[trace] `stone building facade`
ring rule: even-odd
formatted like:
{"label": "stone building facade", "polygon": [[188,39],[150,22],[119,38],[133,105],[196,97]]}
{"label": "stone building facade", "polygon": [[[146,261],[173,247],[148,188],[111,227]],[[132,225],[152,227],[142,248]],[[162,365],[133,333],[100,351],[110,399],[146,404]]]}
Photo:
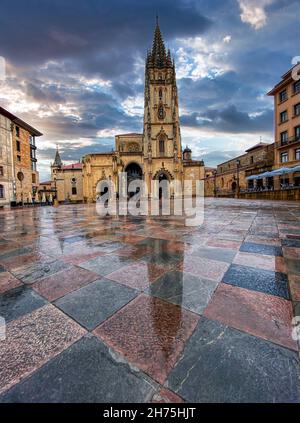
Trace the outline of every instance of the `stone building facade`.
{"label": "stone building facade", "polygon": [[8,206],[11,202],[22,203],[30,201],[37,191],[39,183],[39,175],[37,171],[36,144],[36,138],[42,135],[39,131],[1,107],[0,106],[1,126],[1,137],[5,143],[4,154],[1,160],[5,162],[6,166],[2,166],[6,168],[5,174],[6,182],[6,200]]}
{"label": "stone building facade", "polygon": [[13,165],[12,140],[12,132],[11,127],[12,123],[7,117],[0,113],[0,208],[9,207],[14,198],[13,193],[14,170]]}
{"label": "stone building facade", "polygon": [[246,179],[248,176],[260,174],[272,170],[274,163],[274,144],[269,144],[260,142],[249,149],[242,155],[218,165],[215,173],[207,175],[205,179],[206,196],[214,195],[219,196],[236,196],[242,191],[254,187],[254,184],[262,184],[265,182],[271,186],[273,184],[273,180],[265,181],[261,180],[253,181],[249,181]]}
{"label": "stone building facade", "polygon": [[82,163],[77,163],[68,165],[64,165],[61,159],[58,149],[57,148],[55,159],[51,167],[51,185],[43,183],[40,184],[40,193],[44,192],[46,196],[52,195],[57,198],[58,202],[69,202],[78,203],[83,201],[83,186]]}
{"label": "stone building facade", "polygon": [[[126,172],[128,181],[135,179],[143,179],[146,183],[149,197],[153,195],[151,191],[151,181],[157,181],[168,180],[169,182],[177,180],[181,182],[188,180],[204,179],[204,162],[192,160],[191,150],[187,152],[185,159],[182,150],[180,126],[178,95],[175,66],[170,51],[166,51],[164,43],[158,23],[157,22],[152,49],[147,56],[145,70],[145,96],[143,133],[139,134],[135,133],[117,135],[115,139],[115,151],[110,153],[92,154],[86,155],[83,159],[83,191],[84,201],[91,202],[95,201],[97,197],[96,189],[99,181],[108,179],[112,180],[118,191],[118,176],[120,172]],[[192,190],[194,194],[195,183]]]}
{"label": "stone building facade", "polygon": [[[275,158],[274,169],[278,169],[284,167],[295,167],[300,165],[300,64],[282,76],[282,80],[267,94],[274,97],[275,143]],[[284,182],[284,184],[300,186],[300,172],[296,172],[279,177],[276,177],[274,182],[276,190],[280,188],[280,183]]]}

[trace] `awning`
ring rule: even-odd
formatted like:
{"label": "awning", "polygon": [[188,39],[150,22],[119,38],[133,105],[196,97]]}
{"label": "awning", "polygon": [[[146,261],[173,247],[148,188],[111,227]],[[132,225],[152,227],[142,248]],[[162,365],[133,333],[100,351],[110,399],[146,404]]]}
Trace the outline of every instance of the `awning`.
{"label": "awning", "polygon": [[246,178],[246,180],[255,180],[262,179],[267,177],[280,176],[286,174],[293,173],[299,171],[300,171],[300,165],[292,168],[283,168],[277,169],[270,172],[265,172],[261,174],[257,175],[252,175]]}
{"label": "awning", "polygon": [[273,176],[272,173],[273,172],[264,172],[264,173],[257,175],[252,175],[246,178],[246,180],[255,180],[262,179],[264,178]]}

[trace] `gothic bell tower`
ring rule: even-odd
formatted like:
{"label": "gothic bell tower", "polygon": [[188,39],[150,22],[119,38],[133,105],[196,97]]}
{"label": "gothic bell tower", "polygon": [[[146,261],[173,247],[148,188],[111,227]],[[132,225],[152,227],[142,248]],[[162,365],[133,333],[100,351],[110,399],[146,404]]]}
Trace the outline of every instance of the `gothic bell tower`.
{"label": "gothic bell tower", "polygon": [[150,161],[153,159],[164,159],[168,160],[173,159],[174,162],[178,162],[182,157],[181,139],[179,118],[178,97],[176,79],[175,64],[171,56],[170,50],[166,51],[165,46],[157,18],[152,49],[147,53],[145,72],[145,96],[144,119],[144,143],[143,148],[144,154],[144,158]]}

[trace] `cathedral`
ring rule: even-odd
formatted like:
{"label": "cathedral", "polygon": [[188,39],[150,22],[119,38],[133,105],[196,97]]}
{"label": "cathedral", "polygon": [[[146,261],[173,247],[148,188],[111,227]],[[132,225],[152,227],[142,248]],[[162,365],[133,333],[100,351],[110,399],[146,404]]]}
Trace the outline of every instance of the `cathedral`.
{"label": "cathedral", "polygon": [[115,150],[110,153],[101,153],[89,154],[83,157],[83,196],[85,202],[95,202],[97,197],[97,186],[99,181],[108,180],[113,181],[118,191],[118,176],[120,172],[126,172],[128,180],[141,179],[146,182],[149,196],[151,197],[151,186],[153,180],[168,180],[169,182],[177,180],[182,183],[186,180],[194,181],[190,194],[194,194],[195,180],[204,180],[205,173],[203,161],[192,160],[192,152],[187,146],[185,150],[182,149],[179,113],[179,106],[175,64],[171,56],[170,50],[166,50],[158,21],[157,20],[152,49],[147,53],[145,68],[145,89],[144,120],[143,133],[129,133],[115,136]]}

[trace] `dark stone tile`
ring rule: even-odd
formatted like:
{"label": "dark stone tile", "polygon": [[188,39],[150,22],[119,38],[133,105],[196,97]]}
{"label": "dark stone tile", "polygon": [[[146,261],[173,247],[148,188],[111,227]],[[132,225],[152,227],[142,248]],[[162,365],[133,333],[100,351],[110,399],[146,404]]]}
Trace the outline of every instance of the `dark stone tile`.
{"label": "dark stone tile", "polygon": [[255,243],[245,242],[240,246],[240,251],[244,252],[253,253],[257,253],[265,255],[280,256],[282,256],[282,248],[277,246],[267,245]]}
{"label": "dark stone tile", "polygon": [[104,253],[111,253],[125,246],[126,245],[122,243],[117,241],[106,241],[104,242],[92,244],[96,247],[97,247],[97,250]]}
{"label": "dark stone tile", "polygon": [[[283,239],[282,242],[282,246],[286,247],[299,248],[300,250],[300,239],[297,239],[289,238],[287,239]],[[300,252],[299,253],[300,255]]]}
{"label": "dark stone tile", "polygon": [[40,262],[36,263],[13,270],[11,273],[16,277],[26,284],[32,284],[37,281],[50,276],[60,271],[68,269],[72,266],[62,261],[57,260],[53,258],[50,258],[44,262]]}
{"label": "dark stone tile", "polygon": [[291,273],[295,275],[300,275],[300,253],[299,255],[299,259],[297,260],[289,259],[285,259],[286,264],[288,273]]}
{"label": "dark stone tile", "polygon": [[0,398],[0,402],[5,403],[125,403],[141,403],[150,401],[157,388],[155,383],[142,374],[134,370],[123,360],[106,347],[102,342],[92,335],[88,335],[74,344],[66,350],[46,364],[29,378],[11,389]]}
{"label": "dark stone tile", "polygon": [[179,262],[183,260],[184,256],[184,254],[180,253],[169,252],[165,251],[161,251],[160,253],[152,253],[147,255],[143,257],[143,261],[160,266],[164,266],[166,268],[170,269],[175,267]]}
{"label": "dark stone tile", "polygon": [[174,392],[189,402],[246,403],[250,402],[256,403],[293,402],[298,403],[300,399],[300,361],[297,353],[228,327],[214,321],[203,319],[190,339],[186,347],[182,358],[178,363],[168,378],[167,385]]}
{"label": "dark stone tile", "polygon": [[7,322],[16,319],[21,316],[31,312],[34,310],[44,306],[47,302],[35,292],[31,289],[25,286],[21,286],[0,295],[0,316],[4,317]]}
{"label": "dark stone tile", "polygon": [[61,299],[57,300],[55,304],[62,310],[77,321],[82,325],[89,330],[93,329],[130,301],[137,295],[136,291],[130,288],[106,279],[102,279],[94,282],[85,287],[67,295]]}
{"label": "dark stone tile", "polygon": [[274,272],[262,269],[258,269],[250,267],[237,265],[231,265],[229,269],[226,273],[223,278],[223,282],[226,283],[244,288],[262,292],[273,295],[282,297],[286,299],[290,299],[288,288],[288,281],[286,275],[282,273]]}
{"label": "dark stone tile", "polygon": [[23,248],[18,248],[0,255],[0,260],[4,260],[10,258],[16,257],[25,254],[29,254],[32,250],[32,248],[26,247],[21,247]]}
{"label": "dark stone tile", "polygon": [[91,260],[81,263],[80,266],[81,267],[96,273],[102,276],[106,276],[111,273],[123,267],[133,263],[133,261],[124,257],[120,256],[115,256],[103,256],[97,257]]}
{"label": "dark stone tile", "polygon": [[236,255],[237,251],[224,248],[213,248],[209,247],[205,248],[201,247],[199,248],[195,248],[192,253],[192,255],[196,256],[224,262],[232,263],[233,260]]}
{"label": "dark stone tile", "polygon": [[188,273],[175,271],[173,272],[166,273],[162,276],[154,283],[150,287],[147,292],[152,295],[161,298],[170,302],[184,307],[198,314],[202,314],[219,282],[205,279],[194,276]]}
{"label": "dark stone tile", "polygon": [[86,238],[85,236],[77,235],[79,236],[74,236],[62,238],[63,242],[66,243],[71,243],[69,244],[80,242],[85,240]]}

